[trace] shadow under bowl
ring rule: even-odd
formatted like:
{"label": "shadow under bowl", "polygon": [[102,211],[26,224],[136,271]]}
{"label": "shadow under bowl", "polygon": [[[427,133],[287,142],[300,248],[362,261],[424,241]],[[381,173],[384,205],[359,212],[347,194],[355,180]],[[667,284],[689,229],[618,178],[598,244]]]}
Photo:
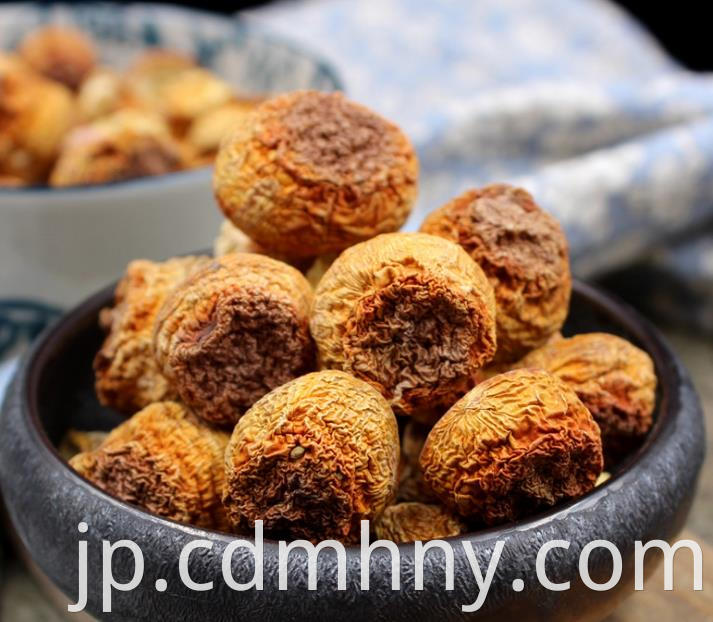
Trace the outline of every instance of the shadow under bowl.
{"label": "shadow under bowl", "polygon": [[[321,551],[317,565],[317,589],[307,590],[307,556],[299,549],[291,554],[287,566],[288,590],[278,590],[278,542],[264,541],[264,589],[239,592],[228,587],[222,577],[222,555],[234,537],[165,520],[114,499],[74,473],[55,450],[66,428],[109,429],[122,417],[100,406],[94,395],[91,361],[103,337],[97,325],[98,311],[112,301],[113,286],[83,302],[48,330],[24,359],[5,402],[0,427],[0,483],[11,523],[35,562],[74,603],[78,593],[78,541],[88,542],[88,612],[107,620],[310,620],[455,620],[468,617],[479,620],[601,620],[633,589],[634,549],[636,540],[672,539],[682,527],[690,508],[704,452],[702,411],[687,372],[656,330],[633,310],[593,286],[575,282],[570,318],[564,334],[594,331],[612,332],[630,339],[653,356],[660,384],[654,425],[643,446],[616,469],[609,481],[585,496],[519,522],[448,539],[454,553],[455,589],[444,589],[445,552],[435,548],[425,555],[422,590],[414,590],[414,543],[399,544],[401,590],[392,590],[390,552],[380,547],[371,554],[369,591],[360,588],[360,548],[346,548],[346,590],[337,590],[337,556],[331,548]],[[145,571],[142,582],[132,591],[112,592],[111,613],[102,611],[102,540],[115,541],[128,539],[138,544],[143,554]],[[596,592],[585,586],[578,573],[579,556],[586,543],[607,539],[622,553],[622,577],[614,588]],[[475,614],[460,609],[475,602],[479,591],[465,548],[471,546],[484,576],[498,541],[504,544],[486,600]],[[551,540],[569,541],[569,549],[551,549],[545,567],[550,582],[572,581],[567,591],[549,591],[537,581],[535,567],[538,549]],[[214,581],[210,591],[193,591],[184,585],[179,575],[179,556],[186,544],[197,539],[208,540],[212,549],[195,549],[190,558],[190,576],[198,583]],[[598,547],[589,557],[590,577],[603,584],[612,576],[612,554]],[[254,559],[248,548],[237,548],[231,560],[234,580],[247,583],[253,577]],[[123,583],[133,576],[134,558],[125,549],[114,556],[114,576]],[[155,588],[157,579],[165,579],[169,588],[162,593]],[[646,556],[647,577],[656,557]],[[77,532],[80,521],[88,524],[87,534]],[[524,582],[521,592],[512,587],[516,578]]]}

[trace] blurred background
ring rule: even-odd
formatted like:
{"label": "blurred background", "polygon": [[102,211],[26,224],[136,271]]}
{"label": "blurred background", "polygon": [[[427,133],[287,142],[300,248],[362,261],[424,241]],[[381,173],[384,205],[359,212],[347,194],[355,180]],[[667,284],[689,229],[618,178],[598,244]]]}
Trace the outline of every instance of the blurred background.
{"label": "blurred background", "polygon": [[[320,0],[287,2],[179,3],[213,11],[252,30],[282,37],[323,60],[337,74],[351,98],[366,103],[401,125],[417,145],[422,165],[421,199],[407,227],[416,228],[425,213],[467,188],[501,180],[523,185],[563,223],[570,240],[574,272],[581,278],[598,281],[641,310],[662,328],[691,369],[710,421],[713,416],[713,74],[713,59],[707,3],[684,0],[674,3],[597,0],[494,0],[434,2],[414,0]],[[1,619],[16,622],[63,619],[16,559],[5,561]],[[665,619],[712,620],[711,603],[641,594],[625,604],[614,620]],[[713,544],[713,474],[707,468],[688,528],[690,537]]]}

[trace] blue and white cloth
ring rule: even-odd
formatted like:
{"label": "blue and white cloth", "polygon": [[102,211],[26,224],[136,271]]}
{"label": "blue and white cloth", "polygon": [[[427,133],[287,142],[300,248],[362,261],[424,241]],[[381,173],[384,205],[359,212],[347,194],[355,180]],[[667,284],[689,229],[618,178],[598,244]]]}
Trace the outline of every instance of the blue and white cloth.
{"label": "blue and white cloth", "polygon": [[[509,181],[529,188],[539,202],[559,218],[569,235],[576,274],[589,279],[611,269],[634,264],[648,268],[639,274],[653,276],[650,289],[638,282],[639,303],[651,303],[674,319],[713,332],[713,76],[690,73],[673,61],[631,17],[604,0],[313,0],[277,4],[241,15],[249,24],[289,37],[329,59],[341,74],[349,95],[398,122],[415,141],[422,163],[422,197],[407,227],[416,229],[425,214],[465,189],[494,181]],[[661,292],[660,273],[666,273],[676,286]],[[691,290],[688,298],[680,298],[680,289]]]}

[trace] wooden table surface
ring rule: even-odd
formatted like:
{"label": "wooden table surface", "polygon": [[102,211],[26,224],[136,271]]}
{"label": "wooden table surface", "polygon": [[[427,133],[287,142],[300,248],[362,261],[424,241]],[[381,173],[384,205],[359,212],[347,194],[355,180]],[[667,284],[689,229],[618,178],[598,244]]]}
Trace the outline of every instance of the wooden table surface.
{"label": "wooden table surface", "polygon": [[[676,582],[672,592],[664,592],[662,567],[648,579],[644,590],[629,597],[605,622],[713,622],[713,471],[710,467],[713,454],[713,343],[678,333],[666,332],[670,342],[682,357],[692,374],[703,403],[706,416],[708,456],[702,472],[698,493],[685,530],[679,538],[698,541],[703,553],[703,591],[693,592],[692,563],[691,553],[685,551],[677,552],[674,565]],[[50,601],[20,563],[16,561],[9,565],[0,608],[0,622],[65,622],[69,619],[79,622],[77,616],[70,616]]]}

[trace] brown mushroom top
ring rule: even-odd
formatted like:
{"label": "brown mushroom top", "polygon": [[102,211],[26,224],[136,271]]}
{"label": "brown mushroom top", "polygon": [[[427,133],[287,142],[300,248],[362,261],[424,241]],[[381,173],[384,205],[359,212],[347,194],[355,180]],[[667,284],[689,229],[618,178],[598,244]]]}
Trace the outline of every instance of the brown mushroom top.
{"label": "brown mushroom top", "polygon": [[337,251],[378,234],[397,230],[405,222],[416,196],[418,169],[417,159],[409,141],[397,127],[366,108],[350,101],[340,94],[299,91],[269,99],[258,107],[248,122],[240,124],[222,146],[217,156],[214,183],[217,200],[226,216],[260,245],[288,256],[310,256]]}
{"label": "brown mushroom top", "polygon": [[23,59],[35,70],[45,76],[61,83],[72,89],[77,89],[83,80],[95,66],[96,54],[92,41],[81,32],[73,28],[57,26],[49,26],[29,33],[20,44],[19,52]]}
{"label": "brown mushroom top", "polygon": [[160,516],[200,527],[222,529],[227,529],[227,522],[221,499],[225,476],[223,465],[224,454],[229,438],[227,434],[206,425],[188,413],[183,406],[172,402],[162,402],[150,405],[113,430],[96,450],[78,454],[70,460],[70,465],[80,474],[114,497]]}
{"label": "brown mushroom top", "polygon": [[337,371],[321,371],[300,377],[272,391],[256,403],[237,423],[225,455],[227,480],[224,502],[232,523],[238,527],[253,527],[255,520],[263,520],[267,531],[295,538],[303,537],[314,541],[333,538],[350,542],[358,539],[361,519],[374,519],[392,501],[395,492],[399,451],[397,423],[392,411],[380,394],[367,384],[345,373]]}
{"label": "brown mushroom top", "polygon": [[302,274],[287,264],[263,255],[236,252],[219,257],[181,284],[164,303],[155,323],[154,351],[161,370],[172,381],[182,400],[200,417],[217,424],[231,425],[264,394],[293,378],[314,369],[314,346],[309,333],[308,318],[312,297],[311,287]]}
{"label": "brown mushroom top", "polygon": [[541,368],[557,376],[572,388],[592,414],[601,429],[604,448],[607,458],[617,458],[637,444],[651,428],[657,381],[653,363],[649,355],[626,340],[615,335],[603,333],[589,333],[555,341],[532,352],[519,362],[516,367]]}
{"label": "brown mushroom top", "polygon": [[466,530],[465,524],[456,516],[441,505],[415,502],[405,502],[389,506],[374,523],[374,530],[377,538],[394,541],[395,543],[440,539],[459,535]]}
{"label": "brown mushroom top", "polygon": [[66,138],[49,180],[50,185],[57,187],[108,183],[177,171],[183,167],[183,156],[180,145],[174,140],[162,119],[155,115],[137,110],[125,109],[74,129]]}
{"label": "brown mushroom top", "polygon": [[575,498],[592,489],[603,466],[601,438],[597,424],[572,389],[554,376],[544,371],[523,369],[511,371],[494,377],[478,385],[458,402],[438,421],[430,432],[420,458],[425,479],[443,503],[465,517],[479,519],[488,524],[514,520],[561,500]]}
{"label": "brown mushroom top", "polygon": [[485,272],[494,288],[497,308],[498,336],[497,362],[516,361],[528,351],[546,342],[549,337],[560,329],[567,315],[571,290],[571,281],[567,242],[561,227],[553,217],[539,208],[530,194],[523,189],[503,184],[498,184],[465,192],[429,215],[422,225],[421,231],[444,237],[460,244]]}
{"label": "brown mushroom top", "polygon": [[62,85],[43,78],[24,68],[21,62],[12,60],[0,63],[0,176],[17,180],[15,185],[32,184],[39,182],[45,177],[56,155],[63,137],[74,123],[75,115],[72,94]]}
{"label": "brown mushroom top", "polygon": [[419,233],[396,233],[382,235],[347,249],[334,262],[321,279],[317,288],[310,326],[319,351],[320,362],[325,367],[345,370],[377,387],[399,413],[413,414],[447,408],[473,386],[474,373],[493,357],[495,349],[495,308],[492,288],[481,269],[458,245],[438,237]]}
{"label": "brown mushroom top", "polygon": [[177,398],[177,393],[159,370],[153,354],[153,336],[154,322],[162,304],[176,286],[191,274],[208,264],[210,259],[204,256],[187,256],[160,262],[137,260],[131,262],[116,289],[114,307],[103,310],[100,317],[103,326],[107,332],[106,338],[94,361],[96,391],[100,402],[127,414],[132,414],[151,403]]}

